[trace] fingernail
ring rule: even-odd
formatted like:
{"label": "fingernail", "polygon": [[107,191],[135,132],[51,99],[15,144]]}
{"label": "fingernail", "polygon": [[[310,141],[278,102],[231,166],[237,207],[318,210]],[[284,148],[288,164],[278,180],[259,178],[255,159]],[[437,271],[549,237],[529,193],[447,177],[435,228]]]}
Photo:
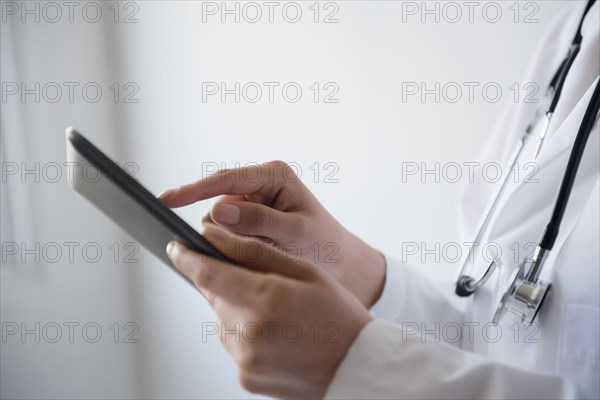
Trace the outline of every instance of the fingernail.
{"label": "fingernail", "polygon": [[167,245],[166,249],[167,255],[171,258],[174,246],[174,241],[170,241]]}
{"label": "fingernail", "polygon": [[218,203],[212,208],[211,216],[219,222],[229,225],[235,225],[239,223],[240,219],[240,210],[237,206],[226,204]]}
{"label": "fingernail", "polygon": [[169,189],[160,193],[157,197],[158,198],[162,200],[165,200],[172,196],[175,193],[176,189]]}

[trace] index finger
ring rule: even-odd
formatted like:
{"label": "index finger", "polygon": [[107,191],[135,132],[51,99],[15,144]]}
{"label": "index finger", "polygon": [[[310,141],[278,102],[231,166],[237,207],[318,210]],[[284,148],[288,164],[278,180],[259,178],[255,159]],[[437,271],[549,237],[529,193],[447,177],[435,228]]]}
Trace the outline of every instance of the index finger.
{"label": "index finger", "polygon": [[268,163],[260,165],[254,165],[237,169],[233,169],[221,170],[213,175],[201,179],[193,183],[183,185],[177,188],[168,190],[160,194],[158,197],[165,205],[172,208],[185,206],[201,200],[207,199],[221,195],[245,195],[267,190],[267,192],[271,192],[270,187],[275,193],[277,188],[274,188],[275,176],[274,168],[270,168]]}

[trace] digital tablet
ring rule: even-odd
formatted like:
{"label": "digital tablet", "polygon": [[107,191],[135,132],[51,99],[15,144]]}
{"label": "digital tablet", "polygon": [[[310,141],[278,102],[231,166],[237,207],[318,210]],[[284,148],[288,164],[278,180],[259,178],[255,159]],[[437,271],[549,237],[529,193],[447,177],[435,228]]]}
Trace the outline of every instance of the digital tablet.
{"label": "digital tablet", "polygon": [[166,253],[166,246],[172,240],[177,240],[192,250],[225,261],[229,261],[223,254],[169,208],[163,204],[134,178],[114,162],[73,128],[69,127],[66,131],[67,159],[73,169],[73,176],[69,180],[72,188],[86,198],[139,243],[160,259],[186,280],[191,283],[185,276],[175,269]]}

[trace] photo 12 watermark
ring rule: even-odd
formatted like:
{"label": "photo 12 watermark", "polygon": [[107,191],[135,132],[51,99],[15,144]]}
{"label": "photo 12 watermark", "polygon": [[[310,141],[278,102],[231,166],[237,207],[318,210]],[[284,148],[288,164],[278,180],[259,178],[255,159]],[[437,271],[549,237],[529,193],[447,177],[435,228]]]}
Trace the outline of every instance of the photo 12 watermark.
{"label": "photo 12 watermark", "polygon": [[45,242],[37,241],[32,242],[20,241],[2,241],[1,246],[1,257],[2,263],[23,264],[28,263],[43,264],[94,264],[98,263],[133,264],[139,263],[139,255],[140,245],[134,241],[102,243],[94,241],[49,241]]}
{"label": "photo 12 watermark", "polygon": [[526,83],[514,82],[509,85],[493,81],[482,82],[472,81],[465,81],[461,82],[453,81],[419,81],[406,81],[401,84],[400,92],[402,103],[416,102],[419,103],[447,103],[451,104],[460,103],[488,103],[492,104],[497,103],[507,96],[513,103],[530,103],[537,104],[544,97],[544,92],[540,89],[540,85],[535,82],[524,82]]}
{"label": "photo 12 watermark", "polygon": [[448,184],[483,182],[492,184],[506,181],[514,183],[532,184],[540,182],[536,177],[539,170],[539,165],[534,162],[514,163],[510,166],[504,167],[496,162],[462,161],[464,162],[423,162],[405,161],[400,164],[401,178],[401,183],[450,183]]}
{"label": "photo 12 watermark", "polygon": [[536,24],[540,22],[538,17],[540,9],[538,2],[528,1],[401,1],[402,23],[417,22],[421,23],[452,24],[465,23],[470,24],[479,23],[496,24],[506,20],[516,24]]}
{"label": "photo 12 watermark", "polygon": [[521,323],[517,322],[508,327],[503,327],[496,323],[492,322],[473,322],[464,321],[460,322],[449,322],[445,323],[435,322],[434,324],[423,322],[402,322],[400,325],[402,329],[402,342],[406,343],[411,340],[419,340],[423,343],[429,342],[454,344],[459,343],[473,343],[481,341],[488,343],[496,343],[502,340],[503,336],[515,343],[534,344],[539,343],[539,327],[536,323],[525,327]]}
{"label": "photo 12 watermark", "polygon": [[268,343],[298,343],[304,338],[316,343],[338,343],[339,340],[337,336],[340,329],[337,323],[331,322],[315,322],[306,326],[296,322],[281,323],[274,321],[264,321],[262,322],[237,322],[231,323],[219,322],[202,322],[202,342],[207,343],[211,337],[219,338],[220,341],[224,343],[230,341],[237,343],[243,342],[256,343],[260,341]]}
{"label": "photo 12 watermark", "polygon": [[[274,243],[258,240],[243,242],[236,241],[232,243],[218,243],[214,245],[222,254],[234,260],[239,259],[251,264],[256,262],[269,263],[277,263],[280,257],[292,262],[302,260],[308,261],[317,264],[336,264],[340,262],[338,255],[340,252],[340,245],[335,241],[325,241],[323,242],[313,241],[305,243],[292,242],[280,243]],[[207,259],[206,255],[202,254],[203,258]]]}
{"label": "photo 12 watermark", "polygon": [[201,163],[202,181],[212,177],[219,177],[221,182],[229,181],[234,183],[243,182],[255,183],[262,182],[267,182],[271,183],[276,181],[283,180],[284,182],[295,183],[302,180],[314,183],[336,184],[340,182],[340,163],[333,161],[311,161],[307,162],[285,161],[264,163],[252,162],[236,162],[232,164],[222,161],[207,161]]}
{"label": "photo 12 watermark", "polygon": [[468,262],[473,263],[477,258],[481,258],[485,263],[489,263],[508,257],[506,260],[511,260],[515,263],[519,263],[525,256],[532,254],[539,244],[533,241],[525,242],[514,242],[502,245],[496,241],[484,242],[460,242],[452,241],[444,242],[440,241],[428,242],[405,241],[400,244],[401,254],[400,258],[403,263],[419,262],[422,263],[432,262],[438,264],[442,263],[447,264],[455,264],[465,260],[468,254]]}
{"label": "photo 12 watermark", "polygon": [[321,104],[336,104],[340,102],[339,96],[340,88],[339,84],[333,81],[323,82],[301,83],[294,81],[287,81],[283,82],[275,81],[254,82],[256,81],[244,82],[237,81],[233,82],[212,82],[202,82],[201,89],[202,103],[244,103],[251,104],[280,103],[293,104],[305,101]]}
{"label": "photo 12 watermark", "polygon": [[46,321],[42,322],[38,321],[3,321],[1,324],[2,336],[2,343],[49,343],[53,344],[58,343],[88,343],[93,344],[101,342],[108,342],[125,344],[138,343],[140,342],[138,335],[140,329],[138,324],[132,321],[121,323],[122,322],[103,323],[92,321],[79,322],[77,321]]}
{"label": "photo 12 watermark", "polygon": [[294,24],[305,21],[317,24],[336,24],[340,22],[340,2],[322,1],[305,1],[293,2],[265,1],[261,2],[251,1],[204,1],[201,5],[201,17],[202,23],[219,23],[223,24],[234,23],[256,24],[261,23],[273,24],[277,23]]}
{"label": "photo 12 watermark", "polygon": [[1,1],[0,8],[2,23],[17,23],[26,24],[37,23],[56,24],[65,23],[69,24],[78,23],[96,24],[106,21],[114,23],[134,24],[139,22],[140,6],[143,2],[121,1]]}
{"label": "photo 12 watermark", "polygon": [[[58,162],[52,161],[48,162],[30,161],[25,162],[5,161],[0,164],[1,170],[0,178],[2,183],[40,184],[41,183],[54,184],[58,183],[61,184],[65,183],[72,184],[77,181],[81,181],[87,183],[96,183],[100,181],[104,175],[96,164],[87,162],[83,163],[77,162]],[[126,173],[127,179],[135,180],[134,176],[139,172],[139,165],[134,162],[125,162],[115,168],[107,173],[115,177],[119,176],[117,167],[122,169]]]}
{"label": "photo 12 watermark", "polygon": [[84,82],[76,81],[64,81],[60,82],[54,81],[43,82],[39,81],[3,81],[1,85],[1,95],[2,103],[9,103],[14,102],[44,104],[69,103],[86,103],[93,104],[101,102],[103,100],[115,103],[122,103],[126,104],[139,103],[138,93],[140,89],[138,84],[132,81],[103,83],[94,81],[88,81]]}

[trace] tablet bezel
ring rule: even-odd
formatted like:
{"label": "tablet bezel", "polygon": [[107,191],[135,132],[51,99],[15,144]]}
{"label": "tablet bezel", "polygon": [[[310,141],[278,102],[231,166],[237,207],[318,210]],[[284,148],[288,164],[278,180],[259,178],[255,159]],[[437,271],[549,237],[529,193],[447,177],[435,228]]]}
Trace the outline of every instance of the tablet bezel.
{"label": "tablet bezel", "polygon": [[[173,239],[181,242],[192,250],[226,262],[232,262],[193,228],[174,212],[166,206],[132,176],[125,171],[75,129],[71,127],[66,129],[66,138],[78,155],[98,169],[104,179],[105,177],[139,206],[152,216],[173,235]],[[92,203],[116,223],[110,211],[92,201]],[[85,194],[79,191],[73,179],[70,186],[89,200],[89,194]],[[71,154],[67,151],[68,162],[75,162],[76,156]],[[130,236],[136,236],[125,228],[121,226]]]}

